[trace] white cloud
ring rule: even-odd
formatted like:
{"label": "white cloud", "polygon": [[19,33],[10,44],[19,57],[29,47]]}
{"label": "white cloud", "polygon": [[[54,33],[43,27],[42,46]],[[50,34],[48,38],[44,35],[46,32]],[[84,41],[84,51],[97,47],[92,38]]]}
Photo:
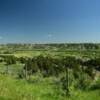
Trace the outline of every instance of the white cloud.
{"label": "white cloud", "polygon": [[54,36],[52,34],[48,34],[47,37],[50,38]]}

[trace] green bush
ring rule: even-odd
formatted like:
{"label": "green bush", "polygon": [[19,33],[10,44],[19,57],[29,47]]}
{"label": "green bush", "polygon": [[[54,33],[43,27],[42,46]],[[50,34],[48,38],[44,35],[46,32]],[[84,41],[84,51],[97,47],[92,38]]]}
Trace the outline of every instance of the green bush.
{"label": "green bush", "polygon": [[90,90],[95,90],[100,89],[100,79],[97,80],[91,85]]}
{"label": "green bush", "polygon": [[76,80],[75,88],[78,89],[84,90],[88,90],[90,86],[93,81],[91,78],[90,76],[89,78],[89,75],[85,73],[81,72],[83,73],[80,73],[80,75],[79,79]]}

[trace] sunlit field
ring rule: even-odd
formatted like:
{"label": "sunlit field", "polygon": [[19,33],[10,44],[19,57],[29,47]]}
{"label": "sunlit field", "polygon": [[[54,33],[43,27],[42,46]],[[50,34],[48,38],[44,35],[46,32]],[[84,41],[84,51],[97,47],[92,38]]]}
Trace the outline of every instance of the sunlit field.
{"label": "sunlit field", "polygon": [[[22,44],[21,50],[16,50],[18,49],[13,47],[17,44],[13,45],[10,45],[10,50],[2,46],[1,52],[0,55],[0,100],[76,100],[77,97],[77,100],[99,100],[100,96],[100,49],[92,49],[91,50],[87,48],[85,50],[81,49],[76,50],[77,48],[77,44],[75,49],[71,49],[73,46],[73,44],[71,48],[65,48],[64,46],[62,50],[61,47],[54,46],[50,46],[47,50],[47,45],[43,46],[46,48],[41,48],[37,50],[38,49],[34,48],[29,49],[29,46],[27,49],[23,49],[25,48]],[[41,45],[37,46],[39,45],[35,46],[38,47]],[[93,47],[94,48],[94,44]]]}

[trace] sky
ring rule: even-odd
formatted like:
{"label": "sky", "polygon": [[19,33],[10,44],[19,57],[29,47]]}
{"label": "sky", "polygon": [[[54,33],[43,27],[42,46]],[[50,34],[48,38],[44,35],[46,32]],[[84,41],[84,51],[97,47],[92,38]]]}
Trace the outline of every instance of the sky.
{"label": "sky", "polygon": [[73,42],[71,43],[84,42],[100,42],[100,0],[0,0],[0,43],[66,43]]}

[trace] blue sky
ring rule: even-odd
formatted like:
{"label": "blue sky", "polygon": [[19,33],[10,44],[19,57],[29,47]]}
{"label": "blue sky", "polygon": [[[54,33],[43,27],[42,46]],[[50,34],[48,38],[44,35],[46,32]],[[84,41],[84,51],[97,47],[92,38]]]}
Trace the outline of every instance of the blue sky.
{"label": "blue sky", "polygon": [[0,43],[17,43],[21,42],[28,43],[41,43],[66,42],[100,42],[100,0],[0,0]]}

